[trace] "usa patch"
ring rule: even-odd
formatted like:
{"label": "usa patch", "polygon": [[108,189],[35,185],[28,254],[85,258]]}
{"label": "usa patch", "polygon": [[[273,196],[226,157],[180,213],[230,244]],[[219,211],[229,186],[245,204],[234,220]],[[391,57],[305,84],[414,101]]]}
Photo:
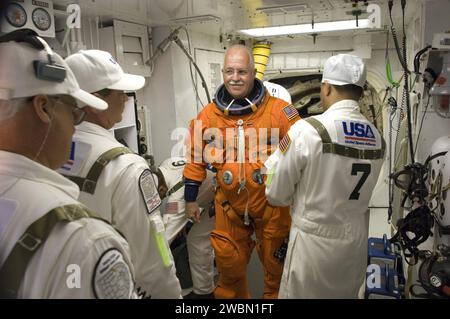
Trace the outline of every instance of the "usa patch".
{"label": "usa patch", "polygon": [[73,141],[71,145],[69,158],[65,164],[57,170],[60,174],[72,176],[76,176],[80,174],[91,152],[92,147],[90,144],[79,141]]}
{"label": "usa patch", "polygon": [[288,119],[290,121],[298,117],[298,113],[296,109],[295,109],[291,104],[283,108],[283,112]]}
{"label": "usa patch", "polygon": [[289,147],[291,143],[291,140],[289,134],[286,134],[281,141],[280,140],[279,147],[280,151],[284,154]]}
{"label": "usa patch", "polygon": [[69,158],[65,164],[61,167],[62,170],[69,171],[71,170],[74,164],[75,156],[75,142],[72,142],[71,146],[71,150],[70,153]]}
{"label": "usa patch", "polygon": [[369,123],[359,122],[360,121],[341,120],[337,120],[335,124],[337,136],[337,141],[339,144],[346,145],[363,149],[377,148],[381,148],[381,139],[375,135],[376,129],[374,126]]}
{"label": "usa patch", "polygon": [[166,205],[166,213],[169,214],[177,214],[179,210],[179,207],[178,202],[167,202]]}
{"label": "usa patch", "polygon": [[139,178],[139,184],[140,190],[146,205],[148,213],[150,214],[156,210],[161,204],[161,200],[158,192],[157,187],[153,178],[151,171],[147,169],[143,171]]}

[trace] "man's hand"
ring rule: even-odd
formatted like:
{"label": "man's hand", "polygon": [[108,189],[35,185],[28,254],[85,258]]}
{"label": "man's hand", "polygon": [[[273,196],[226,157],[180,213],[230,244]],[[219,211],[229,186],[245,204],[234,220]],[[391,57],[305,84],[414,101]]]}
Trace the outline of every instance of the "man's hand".
{"label": "man's hand", "polygon": [[200,210],[197,202],[186,202],[185,210],[186,218],[190,219],[191,220],[195,223],[199,223],[200,221]]}

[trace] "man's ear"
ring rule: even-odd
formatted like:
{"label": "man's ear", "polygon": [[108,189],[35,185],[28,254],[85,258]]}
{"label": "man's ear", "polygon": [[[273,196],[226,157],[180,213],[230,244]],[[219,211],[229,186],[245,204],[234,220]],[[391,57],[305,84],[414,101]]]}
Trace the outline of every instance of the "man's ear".
{"label": "man's ear", "polygon": [[55,111],[53,103],[51,103],[50,99],[45,95],[38,95],[33,97],[32,101],[33,109],[34,109],[37,116],[43,123],[48,124],[53,120],[54,114]]}
{"label": "man's ear", "polygon": [[[83,109],[89,114],[89,113],[94,114],[98,114],[104,111],[100,110],[94,108],[89,106],[85,106]],[[95,92],[91,94],[105,101],[106,102],[105,98],[102,95]]]}
{"label": "man's ear", "polygon": [[328,97],[329,96],[331,95],[332,89],[332,85],[331,85],[327,82],[325,82],[321,85],[323,85],[324,95]]}

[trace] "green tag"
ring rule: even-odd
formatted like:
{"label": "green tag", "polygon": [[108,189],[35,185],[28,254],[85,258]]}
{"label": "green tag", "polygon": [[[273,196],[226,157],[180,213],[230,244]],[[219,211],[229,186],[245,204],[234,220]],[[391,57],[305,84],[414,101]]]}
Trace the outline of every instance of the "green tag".
{"label": "green tag", "polygon": [[170,250],[165,239],[164,226],[161,220],[153,220],[152,223],[154,227],[154,238],[156,242],[157,247],[164,265],[167,268],[172,266],[173,262],[173,261],[169,252]]}

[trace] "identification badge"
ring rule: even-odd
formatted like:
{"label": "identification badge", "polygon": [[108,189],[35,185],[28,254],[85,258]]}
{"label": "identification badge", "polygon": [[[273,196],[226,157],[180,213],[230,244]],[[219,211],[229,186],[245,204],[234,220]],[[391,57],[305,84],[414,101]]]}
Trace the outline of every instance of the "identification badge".
{"label": "identification badge", "polygon": [[157,187],[153,178],[153,176],[150,170],[144,170],[139,178],[139,185],[141,193],[146,204],[148,213],[150,214],[158,208],[161,204],[161,199],[158,193]]}

